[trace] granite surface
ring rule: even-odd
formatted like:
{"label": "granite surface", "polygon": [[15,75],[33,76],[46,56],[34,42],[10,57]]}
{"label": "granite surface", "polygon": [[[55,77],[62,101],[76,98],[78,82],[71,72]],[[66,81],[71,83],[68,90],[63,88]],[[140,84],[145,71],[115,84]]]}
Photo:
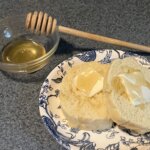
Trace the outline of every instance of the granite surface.
{"label": "granite surface", "polygon": [[[125,50],[129,50],[129,49],[96,42],[61,34],[61,39],[58,50],[51,60],[48,65],[41,70],[33,74],[20,75],[18,74],[12,74],[0,71],[0,150],[58,150],[63,148],[56,143],[56,142],[48,132],[42,122],[38,108],[38,97],[41,86],[44,80],[53,68],[62,61],[75,53],[93,49],[102,49],[111,48]],[[130,41],[141,44],[150,45],[150,33],[149,35],[150,27],[150,0],[144,0],[141,1],[137,0],[75,0],[34,0],[0,0],[0,18],[3,18],[8,15],[12,15],[20,13],[25,14],[29,11],[40,10],[47,12],[58,20],[59,24],[70,27],[115,38],[121,39],[126,41]],[[147,54],[141,54],[144,55],[150,56]]]}

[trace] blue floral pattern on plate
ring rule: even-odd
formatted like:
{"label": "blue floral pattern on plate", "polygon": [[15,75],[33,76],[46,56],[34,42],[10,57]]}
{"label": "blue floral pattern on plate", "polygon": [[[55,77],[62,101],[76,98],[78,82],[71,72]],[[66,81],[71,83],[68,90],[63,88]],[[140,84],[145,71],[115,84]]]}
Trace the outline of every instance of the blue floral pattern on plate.
{"label": "blue floral pattern on plate", "polygon": [[146,67],[150,68],[150,63],[145,57],[135,54],[131,52],[125,52],[117,50],[93,50],[78,54],[66,60],[61,63],[56,67],[54,69],[48,76],[44,82],[41,88],[39,99],[39,108],[42,119],[49,132],[56,140],[56,141],[67,149],[76,150],[117,150],[121,149],[136,150],[148,150],[150,147],[150,133],[146,133],[145,135],[140,135],[133,132],[127,129],[124,129],[114,125],[111,129],[102,131],[87,131],[81,130],[74,128],[69,127],[65,118],[61,110],[59,98],[59,90],[62,80],[65,75],[67,70],[75,64],[78,64],[83,62],[96,61],[100,63],[111,63],[111,61],[118,58],[121,59],[126,58],[124,57],[135,56],[139,63],[140,63]]}

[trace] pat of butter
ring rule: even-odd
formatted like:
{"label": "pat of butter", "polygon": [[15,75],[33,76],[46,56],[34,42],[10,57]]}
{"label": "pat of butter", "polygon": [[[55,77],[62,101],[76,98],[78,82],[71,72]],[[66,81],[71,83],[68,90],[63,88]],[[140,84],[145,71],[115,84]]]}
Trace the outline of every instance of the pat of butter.
{"label": "pat of butter", "polygon": [[92,97],[93,96],[99,92],[103,89],[103,83],[104,77],[97,72],[97,71],[92,69],[91,67],[90,69],[88,69],[75,76],[73,83],[73,85],[85,95],[89,97]]}
{"label": "pat of butter", "polygon": [[144,77],[141,72],[131,72],[133,73],[128,73],[120,74],[119,77],[121,80],[122,84],[124,87],[126,91],[126,95],[127,94],[129,99],[132,104],[136,106],[139,105],[150,102],[150,85],[145,81]]}
{"label": "pat of butter", "polygon": [[146,102],[150,102],[150,88],[143,86],[141,86],[141,89],[143,97],[144,98]]}

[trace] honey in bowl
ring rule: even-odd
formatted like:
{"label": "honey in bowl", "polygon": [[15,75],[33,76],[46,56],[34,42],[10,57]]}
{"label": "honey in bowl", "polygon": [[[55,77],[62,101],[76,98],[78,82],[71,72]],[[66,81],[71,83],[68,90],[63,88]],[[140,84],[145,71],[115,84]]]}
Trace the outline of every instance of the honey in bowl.
{"label": "honey in bowl", "polygon": [[2,53],[2,61],[6,63],[11,63],[15,64],[24,63],[34,60],[46,54],[46,50],[45,50],[44,46],[41,46],[43,45],[37,43],[30,39],[20,39],[22,38],[14,40],[13,40],[4,47]]}

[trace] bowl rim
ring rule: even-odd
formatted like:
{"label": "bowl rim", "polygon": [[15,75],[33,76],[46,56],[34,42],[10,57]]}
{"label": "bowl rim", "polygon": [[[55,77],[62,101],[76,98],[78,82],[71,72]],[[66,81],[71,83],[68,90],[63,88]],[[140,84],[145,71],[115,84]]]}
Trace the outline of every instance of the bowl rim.
{"label": "bowl rim", "polygon": [[[7,63],[0,61],[0,70],[10,71],[7,69],[10,67],[11,67],[11,71],[9,72],[12,72],[12,69],[15,68],[15,72],[19,72],[20,72],[21,69],[27,68],[27,67],[36,65],[45,60],[51,56],[53,55],[53,54],[57,49],[58,43],[59,45],[60,38],[59,34],[58,27],[56,27],[55,31],[51,34],[46,37],[51,37],[55,35],[56,34],[57,34],[56,37],[57,37],[55,42],[54,43],[53,47],[44,55],[36,59],[23,63]],[[7,19],[12,16],[8,16],[3,19],[0,19],[0,22],[3,20]],[[17,68],[19,68],[19,70],[17,71]],[[20,15],[15,15],[18,16]]]}

